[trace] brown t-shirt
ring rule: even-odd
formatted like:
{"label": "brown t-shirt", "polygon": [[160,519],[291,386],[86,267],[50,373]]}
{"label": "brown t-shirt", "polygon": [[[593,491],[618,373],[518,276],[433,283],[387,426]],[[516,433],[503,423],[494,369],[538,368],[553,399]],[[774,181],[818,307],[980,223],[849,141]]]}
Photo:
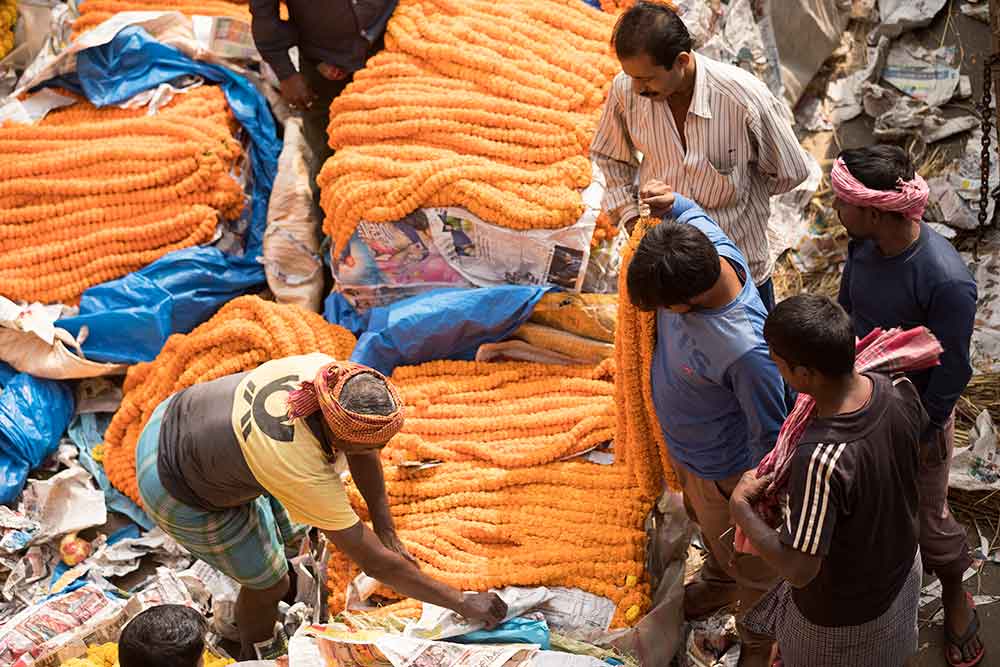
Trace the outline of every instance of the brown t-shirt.
{"label": "brown t-shirt", "polygon": [[804,588],[793,590],[793,600],[802,614],[815,625],[836,627],[860,625],[878,617],[891,606],[911,570],[918,543],[918,449],[927,418],[914,385],[903,376],[891,379],[883,375],[869,374],[874,383],[873,393],[866,407],[852,413],[814,420],[804,433],[793,459],[785,521],[779,532],[782,542],[804,553],[824,557],[818,576]]}
{"label": "brown t-shirt", "polygon": [[185,504],[210,511],[217,511],[245,504],[265,492],[250,470],[233,431],[231,418],[235,389],[247,373],[239,373],[192,386],[175,395],[165,411],[161,425],[157,469],[161,483],[170,495]]}

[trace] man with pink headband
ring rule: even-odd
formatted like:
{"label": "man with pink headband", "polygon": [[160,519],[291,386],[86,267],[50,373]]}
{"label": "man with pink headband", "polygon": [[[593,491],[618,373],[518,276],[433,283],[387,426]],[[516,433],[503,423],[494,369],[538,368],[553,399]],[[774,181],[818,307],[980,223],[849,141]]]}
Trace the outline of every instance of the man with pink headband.
{"label": "man with pink headband", "polygon": [[981,663],[984,648],[978,637],[978,617],[970,596],[963,591],[962,576],[971,563],[965,531],[952,515],[946,501],[954,432],[954,408],[972,375],[969,353],[977,306],[977,287],[972,275],[954,247],[921,220],[930,196],[926,182],[915,171],[909,156],[899,147],[881,145],[842,152],[830,174],[840,220],[851,237],[838,301],[852,317],[856,335],[862,338],[875,328],[927,326],[944,347],[940,366],[910,375],[930,419],[930,426],[923,436],[920,466],[920,547],[925,570],[937,575],[942,585],[942,600],[945,612],[946,658],[952,666],[969,667]]}
{"label": "man with pink headband", "polygon": [[[279,602],[294,592],[284,551],[309,526],[319,528],[339,550],[368,574],[401,594],[454,610],[469,618],[493,625],[504,619],[506,604],[492,592],[467,595],[422,573],[397,536],[389,510],[379,452],[404,424],[404,405],[392,383],[375,370],[315,353],[268,361],[254,370],[195,385],[166,399],[148,419],[137,444],[137,479],[144,507],[156,524],[194,555],[242,584],[235,611],[244,659],[256,659],[254,645],[272,638]],[[372,530],[360,521],[349,500],[340,474],[348,468],[372,519]]]}

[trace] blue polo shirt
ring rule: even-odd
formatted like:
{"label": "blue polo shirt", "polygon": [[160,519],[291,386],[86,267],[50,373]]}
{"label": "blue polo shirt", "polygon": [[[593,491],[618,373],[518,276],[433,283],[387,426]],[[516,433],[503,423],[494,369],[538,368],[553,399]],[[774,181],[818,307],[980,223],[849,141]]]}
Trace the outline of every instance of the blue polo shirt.
{"label": "blue polo shirt", "polygon": [[763,336],[763,329],[767,314],[750,274],[748,263],[735,245],[706,213],[690,200],[678,196],[672,213],[678,222],[695,226],[713,242],[720,256],[730,263],[741,277],[743,289],[734,301],[723,308],[676,314],[667,309],[657,311],[657,341],[652,367],[653,401],[671,456],[675,461],[701,478],[716,481],[726,479],[756,466],[773,447],[787,413],[783,379],[770,357]]}

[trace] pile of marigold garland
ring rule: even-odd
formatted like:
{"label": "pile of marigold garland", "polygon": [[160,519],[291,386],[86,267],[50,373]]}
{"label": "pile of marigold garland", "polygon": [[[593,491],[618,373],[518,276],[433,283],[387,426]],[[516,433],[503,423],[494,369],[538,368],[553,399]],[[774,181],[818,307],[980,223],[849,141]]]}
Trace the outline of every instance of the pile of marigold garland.
{"label": "pile of marigold garland", "polygon": [[8,124],[0,128],[0,294],[14,300],[75,304],[88,287],[126,275],[170,252],[211,241],[221,218],[237,219],[244,204],[244,193],[232,174],[242,150],[232,133],[237,129],[223,94],[216,86],[205,86],[177,96],[171,103],[150,117],[145,109],[96,108],[84,100],[51,113],[35,125]]}
{"label": "pile of marigold garland", "polygon": [[249,24],[252,19],[246,2],[222,0],[87,0],[79,4],[80,15],[73,24],[73,37],[78,36],[97,26],[117,13],[131,11],[177,11],[189,16],[196,15],[227,17],[241,20]]}
{"label": "pile of marigold garland", "polygon": [[592,169],[586,154],[610,84],[619,67],[608,46],[614,18],[577,0],[401,0],[387,28],[386,49],[373,58],[331,107],[330,143],[337,151],[319,174],[326,232],[334,239],[337,254],[345,248],[359,221],[394,222],[423,206],[462,206],[488,222],[516,229],[557,228],[575,224],[584,210],[580,190],[591,183]]}
{"label": "pile of marigold garland", "polygon": [[15,40],[14,28],[17,20],[17,0],[0,0],[0,58],[5,57],[13,49]]}
{"label": "pile of marigold garland", "polygon": [[108,477],[114,486],[140,504],[135,467],[135,449],[141,430],[156,407],[172,394],[197,383],[209,381],[231,374],[250,370],[269,360],[320,351],[339,359],[347,359],[357,340],[345,329],[327,322],[319,315],[296,306],[276,304],[252,295],[231,300],[210,319],[189,334],[171,336],[155,361],[131,366],[123,386],[124,397],[105,434],[103,461]]}
{"label": "pile of marigold garland", "polygon": [[[460,589],[479,591],[507,586],[562,586],[578,588],[610,599],[616,604],[615,628],[632,624],[648,611],[650,598],[645,568],[645,536],[643,524],[654,497],[643,493],[626,465],[601,465],[567,458],[614,438],[614,385],[610,362],[597,367],[510,363],[436,362],[398,369],[392,376],[408,409],[405,425],[383,452],[388,497],[399,534],[425,572]],[[328,565],[331,611],[343,610],[346,586],[359,570],[335,550]],[[416,605],[408,600],[384,609],[402,615],[414,614]],[[352,502],[363,518],[368,513],[358,490],[348,487]],[[418,470],[401,464],[424,460],[442,461],[438,466]],[[378,594],[391,600],[400,597],[384,587]]]}
{"label": "pile of marigold garland", "polygon": [[[85,657],[74,658],[61,663],[61,667],[119,667],[118,656],[118,644],[114,643],[89,646]],[[202,667],[223,667],[236,663],[231,659],[218,657],[206,650],[203,655]]]}

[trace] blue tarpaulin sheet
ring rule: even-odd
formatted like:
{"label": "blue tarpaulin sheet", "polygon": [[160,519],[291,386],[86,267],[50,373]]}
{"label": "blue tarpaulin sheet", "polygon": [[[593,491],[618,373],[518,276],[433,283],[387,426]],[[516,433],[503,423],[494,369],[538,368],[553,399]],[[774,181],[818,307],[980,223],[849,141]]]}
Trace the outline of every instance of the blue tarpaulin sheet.
{"label": "blue tarpaulin sheet", "polygon": [[372,367],[387,375],[400,365],[408,365],[443,359],[473,360],[480,345],[504,340],[529,318],[536,304],[550,288],[530,286],[499,286],[487,288],[460,288],[435,290],[369,311],[367,330],[360,337],[350,360]]}
{"label": "blue tarpaulin sheet", "polygon": [[89,333],[82,346],[87,357],[98,361],[128,363],[152,360],[172,333],[187,332],[212,315],[226,301],[264,285],[264,268],[258,263],[266,224],[266,213],[281,147],[267,100],[244,78],[223,67],[195,61],[174,48],[157,42],[140,27],[128,26],[109,43],[84,50],[77,55],[77,71],[42,84],[63,86],[86,96],[96,107],[120,104],[143,91],[187,75],[196,75],[222,87],[234,116],[250,138],[252,200],[249,213],[250,218],[243,257],[231,256],[211,247],[192,248],[168,254],[137,273],[93,287],[82,295],[79,315],[56,322],[75,335],[86,325]]}
{"label": "blue tarpaulin sheet", "polygon": [[5,363],[0,362],[0,470],[0,504],[10,504],[20,496],[30,471],[39,466],[54,452],[74,412],[74,397],[67,383],[53,380],[39,379],[25,373],[19,373]]}

